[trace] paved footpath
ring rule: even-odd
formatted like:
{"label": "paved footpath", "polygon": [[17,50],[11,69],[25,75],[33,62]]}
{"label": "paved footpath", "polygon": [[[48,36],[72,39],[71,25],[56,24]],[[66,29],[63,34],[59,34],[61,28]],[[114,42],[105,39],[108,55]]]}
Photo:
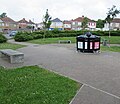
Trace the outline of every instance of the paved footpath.
{"label": "paved footpath", "polygon": [[[71,102],[70,104],[120,104],[120,53],[114,52],[101,52],[100,54],[86,53],[82,53],[76,52],[76,49],[74,44],[55,44],[43,45],[29,44],[27,43],[28,46],[20,49],[17,49],[25,54],[25,60],[23,64],[11,64],[5,61],[0,58],[0,65],[2,65],[6,67],[19,67],[27,65],[39,65],[39,66],[53,71],[60,74],[71,78],[83,84],[82,88],[79,90],[75,97]],[[15,42],[13,41],[8,41],[11,42]],[[25,44],[23,43],[18,43],[21,44]]]}

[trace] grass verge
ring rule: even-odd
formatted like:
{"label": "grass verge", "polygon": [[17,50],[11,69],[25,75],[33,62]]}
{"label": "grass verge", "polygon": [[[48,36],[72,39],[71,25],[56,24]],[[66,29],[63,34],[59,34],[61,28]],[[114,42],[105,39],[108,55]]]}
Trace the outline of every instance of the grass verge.
{"label": "grass verge", "polygon": [[76,39],[75,37],[63,37],[59,38],[52,38],[38,39],[29,41],[27,42],[38,44],[49,44],[58,43],[59,40],[71,40],[72,43],[75,43]]}
{"label": "grass verge", "polygon": [[[27,42],[38,44],[47,44],[58,43],[59,40],[71,40],[72,43],[75,43],[76,41],[76,37],[63,37],[59,38],[52,38],[38,39],[29,41]],[[111,36],[110,39],[110,44],[120,44],[120,36]],[[102,35],[101,40],[105,39],[109,41],[109,37],[107,36],[103,36]]]}
{"label": "grass verge", "polygon": [[1,84],[0,91],[0,100],[1,104],[69,104],[69,103],[76,93],[79,88],[80,88],[82,84],[80,84],[70,79],[56,74],[47,70],[42,69],[37,66],[30,66],[26,67],[18,68],[16,69],[6,70],[0,67],[0,86]]}
{"label": "grass verge", "polygon": [[110,38],[107,36],[103,36],[100,38],[105,39],[109,42],[111,43],[109,44],[120,44],[120,36],[111,36]]}
{"label": "grass verge", "polygon": [[116,52],[120,52],[120,46],[109,46],[111,47],[105,46],[101,46],[101,50],[104,51],[109,51]]}
{"label": "grass verge", "polygon": [[0,45],[0,49],[11,49],[15,50],[19,48],[25,47],[25,45],[21,45],[9,43],[1,43]]}

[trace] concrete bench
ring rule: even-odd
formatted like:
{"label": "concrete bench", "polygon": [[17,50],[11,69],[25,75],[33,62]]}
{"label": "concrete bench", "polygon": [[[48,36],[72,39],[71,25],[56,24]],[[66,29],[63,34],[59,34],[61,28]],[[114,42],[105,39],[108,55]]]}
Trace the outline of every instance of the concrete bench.
{"label": "concrete bench", "polygon": [[20,63],[24,62],[24,54],[20,52],[10,49],[2,49],[4,50],[0,50],[0,57],[3,58],[8,59],[10,63]]}
{"label": "concrete bench", "polygon": [[59,40],[58,43],[71,43],[71,40]]}

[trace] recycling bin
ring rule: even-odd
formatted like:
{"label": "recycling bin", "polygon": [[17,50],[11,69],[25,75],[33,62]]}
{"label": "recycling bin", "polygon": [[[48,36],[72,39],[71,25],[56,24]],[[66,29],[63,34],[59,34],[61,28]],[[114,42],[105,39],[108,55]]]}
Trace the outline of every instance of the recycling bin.
{"label": "recycling bin", "polygon": [[81,35],[76,37],[76,43],[77,51],[84,52],[98,52],[100,49],[100,37],[95,35],[93,35],[89,32],[85,33],[85,35]]}

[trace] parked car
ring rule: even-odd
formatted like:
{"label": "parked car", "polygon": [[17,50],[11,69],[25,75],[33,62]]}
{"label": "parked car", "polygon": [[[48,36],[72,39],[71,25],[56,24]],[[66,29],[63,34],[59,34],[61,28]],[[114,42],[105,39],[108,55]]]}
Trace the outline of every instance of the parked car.
{"label": "parked car", "polygon": [[17,31],[11,31],[9,34],[9,36],[15,36],[17,33]]}

